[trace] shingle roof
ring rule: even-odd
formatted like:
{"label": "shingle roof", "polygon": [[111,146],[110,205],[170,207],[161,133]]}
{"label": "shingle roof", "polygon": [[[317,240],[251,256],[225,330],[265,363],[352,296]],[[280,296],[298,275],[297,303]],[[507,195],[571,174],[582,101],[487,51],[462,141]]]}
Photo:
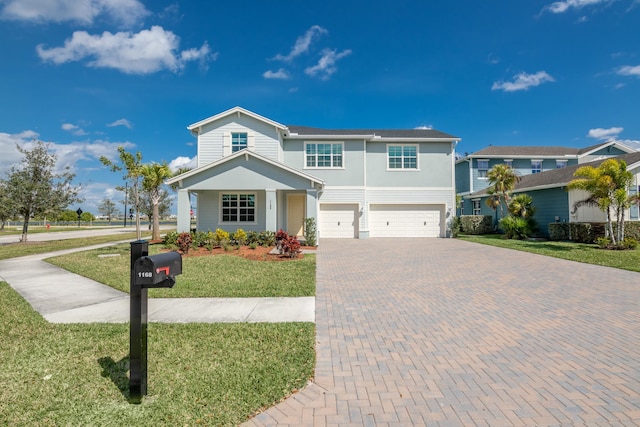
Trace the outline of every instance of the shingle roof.
{"label": "shingle roof", "polygon": [[458,139],[458,137],[433,129],[324,129],[305,126],[290,125],[292,126],[287,126],[291,134],[306,135],[351,136],[349,135],[373,135],[385,138],[406,138],[429,139],[435,138],[440,139]]}
{"label": "shingle roof", "polygon": [[554,146],[490,146],[473,153],[469,156],[477,157],[488,156],[563,156],[568,155],[573,156],[577,156],[581,150],[577,148]]}
{"label": "shingle roof", "polygon": [[[574,174],[577,169],[583,166],[591,166],[596,167],[606,159],[601,159],[595,161],[569,166],[563,168],[546,171],[536,174],[523,175],[520,180],[515,186],[514,191],[520,191],[538,187],[545,187],[564,186],[575,178]],[[624,160],[629,165],[640,162],[640,152],[628,154],[612,157],[618,160]],[[487,189],[483,189],[470,195],[472,197],[479,197],[487,195]]]}

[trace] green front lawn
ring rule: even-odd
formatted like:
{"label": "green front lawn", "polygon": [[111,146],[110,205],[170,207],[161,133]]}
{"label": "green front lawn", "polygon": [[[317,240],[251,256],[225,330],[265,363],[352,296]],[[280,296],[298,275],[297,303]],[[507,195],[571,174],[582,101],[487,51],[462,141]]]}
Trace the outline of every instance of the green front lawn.
{"label": "green front lawn", "polygon": [[[136,241],[136,232],[131,233],[123,233],[111,235],[58,240],[39,242],[28,241],[25,243],[13,243],[0,245],[0,260],[18,257],[45,253],[68,249],[90,246],[103,243],[114,242],[127,240]],[[143,238],[150,235],[147,233],[143,233]]]}
{"label": "green front lawn", "polygon": [[[274,262],[249,260],[229,254],[189,257],[183,257],[183,275],[177,276],[176,285],[171,289],[149,289],[149,297],[293,297],[315,295],[315,254],[307,254],[301,259]],[[46,259],[48,262],[125,292],[129,292],[130,257],[129,244],[123,244],[115,246],[82,252]],[[162,249],[162,245],[150,245],[149,250],[150,254],[158,253]]]}
{"label": "green front lawn", "polygon": [[0,411],[0,426],[166,426],[183,425],[236,426],[262,408],[271,406],[292,392],[303,387],[312,376],[315,361],[314,342],[314,325],[310,323],[263,324],[149,324],[148,359],[148,396],[138,405],[128,403],[128,372],[129,328],[127,324],[81,324],[63,325],[49,324],[4,282],[0,282]]}
{"label": "green front lawn", "polygon": [[467,241],[522,251],[580,262],[640,272],[640,250],[607,250],[601,249],[593,244],[587,244],[566,242],[546,241],[533,241],[505,239],[503,235],[460,235],[459,238]]}

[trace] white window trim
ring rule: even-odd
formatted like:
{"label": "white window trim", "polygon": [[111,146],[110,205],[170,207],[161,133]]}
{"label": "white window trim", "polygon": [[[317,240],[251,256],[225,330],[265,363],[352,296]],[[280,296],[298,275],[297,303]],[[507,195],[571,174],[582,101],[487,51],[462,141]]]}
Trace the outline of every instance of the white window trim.
{"label": "white window trim", "polygon": [[[392,143],[386,143],[386,170],[392,172],[416,172],[420,171],[420,155],[419,144]],[[402,146],[400,147],[412,146],[416,148],[416,168],[389,168],[389,146]],[[404,167],[404,161],[403,164]]]}
{"label": "white window trim", "polygon": [[480,170],[478,163],[482,161],[483,162],[487,162],[487,166],[486,173],[488,174],[489,169],[489,164],[490,160],[488,159],[476,159],[476,163],[477,177],[478,180],[488,180],[488,177],[486,176],[479,176]]}
{"label": "white window trim", "polygon": [[[556,168],[563,168],[568,166],[568,160],[560,159],[556,159]],[[561,167],[558,166],[561,164],[563,164],[563,166]]]}
{"label": "white window trim", "polygon": [[[241,191],[220,191],[218,195],[219,203],[219,208],[218,225],[254,225],[258,223],[258,198],[257,194],[253,192]],[[234,222],[222,220],[223,216],[223,203],[222,201],[223,195],[253,195],[255,204],[254,209],[254,222],[234,221]]]}
{"label": "white window trim", "polygon": [[247,147],[244,149],[250,151],[255,151],[255,132],[253,132],[248,129],[240,128],[242,129],[229,129],[223,133],[223,156],[228,156],[242,150],[239,150],[233,153],[232,140],[232,133],[245,133],[247,136]]}
{"label": "white window trim", "polygon": [[[324,170],[345,170],[345,153],[344,142],[338,141],[305,141],[303,148],[303,169]],[[317,155],[317,144],[327,144],[331,145],[336,144],[340,144],[342,151],[342,166],[324,166],[320,167],[316,166],[307,166],[307,145],[311,144],[316,145],[316,157]],[[333,153],[332,155],[332,164],[333,162]],[[317,163],[317,156],[316,158],[316,165]]]}
{"label": "white window trim", "polygon": [[[472,204],[471,208],[472,212],[472,215],[481,215],[482,210],[481,209],[481,199],[472,199]],[[475,205],[477,201],[478,207],[478,212],[480,213],[474,213],[476,212]]]}

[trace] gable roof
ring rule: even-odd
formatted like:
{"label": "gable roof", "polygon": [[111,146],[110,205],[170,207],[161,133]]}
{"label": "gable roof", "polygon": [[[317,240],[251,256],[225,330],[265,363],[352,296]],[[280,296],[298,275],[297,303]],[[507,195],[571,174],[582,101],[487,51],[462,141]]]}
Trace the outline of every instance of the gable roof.
{"label": "gable roof", "polygon": [[[586,163],[569,166],[563,168],[546,171],[536,174],[530,174],[521,176],[520,181],[515,185],[514,192],[521,192],[530,190],[559,187],[565,186],[575,178],[574,174],[577,169],[584,166],[590,166],[597,167],[604,161],[612,158],[618,160],[624,160],[630,170],[631,169],[640,166],[640,151],[632,153],[598,160]],[[488,188],[470,194],[468,198],[482,197],[488,195]]]}
{"label": "gable roof", "polygon": [[569,156],[576,157],[579,153],[580,149],[567,147],[555,146],[490,146],[466,156],[467,157],[533,157],[538,156],[543,157],[548,156],[552,156],[556,157],[561,156]]}
{"label": "gable roof", "polygon": [[628,153],[632,153],[638,151],[616,140],[612,140],[607,142],[593,145],[593,146],[583,148],[579,151],[579,155],[583,156],[588,155],[592,153],[607,147],[614,146],[622,151]]}
{"label": "gable roof", "polygon": [[198,129],[205,125],[230,115],[236,114],[240,115],[241,114],[248,116],[260,121],[264,122],[277,128],[282,130],[286,130],[286,126],[267,118],[257,114],[238,106],[237,106],[230,109],[190,125],[186,128],[189,130],[196,136],[198,132]]}
{"label": "gable roof", "polygon": [[434,129],[326,129],[304,126],[288,125],[289,133],[287,136],[332,136],[357,137],[365,139],[382,138],[404,138],[421,139],[444,140],[461,140],[457,137]]}
{"label": "gable roof", "polygon": [[288,172],[321,185],[324,186],[324,181],[316,177],[271,159],[267,157],[248,150],[244,149],[203,166],[196,168],[174,177],[168,179],[165,183],[170,185],[215,167],[242,156],[250,156],[265,162]]}

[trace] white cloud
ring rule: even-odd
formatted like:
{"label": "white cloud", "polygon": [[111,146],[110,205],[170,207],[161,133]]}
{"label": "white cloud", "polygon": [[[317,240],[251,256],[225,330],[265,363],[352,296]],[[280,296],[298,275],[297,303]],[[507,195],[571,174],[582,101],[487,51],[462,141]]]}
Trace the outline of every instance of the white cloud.
{"label": "white cloud", "polygon": [[579,9],[586,6],[595,5],[601,3],[609,2],[611,0],[564,0],[562,1],[558,1],[546,6],[543,10],[551,11],[549,12],[554,13],[563,13],[573,8],[575,9]]}
{"label": "white cloud", "polygon": [[109,127],[124,126],[128,128],[128,129],[132,129],[134,127],[133,126],[130,121],[127,121],[129,120],[122,118],[124,119],[120,119],[106,125]]}
{"label": "white cloud", "polygon": [[71,39],[67,39],[63,47],[46,48],[41,44],[36,47],[37,52],[42,60],[58,64],[92,58],[87,62],[87,66],[102,68],[112,68],[130,74],[146,74],[155,72],[165,69],[175,72],[182,70],[188,61],[198,60],[205,62],[210,59],[215,59],[215,54],[211,54],[209,45],[205,42],[201,48],[178,52],[180,40],[173,32],[164,30],[161,26],[154,26],[147,30],[143,30],[137,33],[127,32],[120,32],[113,34],[109,32],[105,32],[100,35],[91,35],[84,31],[75,31]]}
{"label": "white cloud", "polygon": [[626,65],[628,66],[623,66],[619,68],[616,72],[617,74],[625,76],[633,76],[640,77],[640,65],[634,66],[630,66]]}
{"label": "white cloud", "polygon": [[337,71],[336,62],[340,59],[351,54],[352,52],[349,48],[339,53],[335,50],[325,48],[321,53],[321,57],[317,64],[311,67],[305,68],[305,73],[311,76],[320,75],[321,80],[328,80],[332,74]]}
{"label": "white cloud", "polygon": [[285,80],[290,78],[290,77],[289,73],[283,68],[278,69],[280,70],[274,71],[268,70],[263,73],[263,77],[266,79],[278,79]]}
{"label": "white cloud", "polygon": [[416,130],[432,130],[433,128],[433,126],[431,125],[423,125],[413,128]]}
{"label": "white cloud", "polygon": [[169,163],[169,168],[173,173],[177,172],[181,168],[187,168],[194,169],[197,165],[197,157],[190,158],[181,156],[174,159]]}
{"label": "white cloud", "polygon": [[61,125],[62,129],[71,133],[78,136],[82,136],[87,135],[87,134],[88,133],[78,126],[70,123],[65,123]]}
{"label": "white cloud", "polygon": [[523,90],[527,90],[531,87],[535,87],[546,82],[555,82],[554,78],[545,71],[540,71],[534,74],[520,73],[515,76],[512,82],[494,82],[492,86],[492,90],[502,90],[506,92],[510,92]]}
{"label": "white cloud", "polygon": [[113,21],[125,27],[134,25],[150,14],[143,4],[137,0],[5,0],[0,15],[3,19],[16,20],[23,20],[39,22],[62,22],[69,21],[87,25],[92,24],[97,17],[106,16]]}
{"label": "white cloud", "polygon": [[621,127],[612,127],[607,129],[601,128],[595,128],[589,130],[587,136],[591,138],[602,140],[609,140],[614,139],[625,129]]}
{"label": "white cloud", "polygon": [[307,30],[304,35],[298,37],[293,47],[288,55],[283,55],[279,54],[274,57],[274,59],[288,62],[292,60],[298,56],[308,51],[310,45],[313,40],[323,34],[327,34],[329,32],[327,30],[317,25],[314,25]]}
{"label": "white cloud", "polygon": [[16,148],[16,145],[23,147],[29,147],[31,143],[39,138],[39,134],[31,130],[27,130],[17,134],[12,134],[0,132],[0,152],[3,154],[0,157],[0,178],[4,178],[5,173],[9,171],[10,167],[19,163],[23,156]]}

